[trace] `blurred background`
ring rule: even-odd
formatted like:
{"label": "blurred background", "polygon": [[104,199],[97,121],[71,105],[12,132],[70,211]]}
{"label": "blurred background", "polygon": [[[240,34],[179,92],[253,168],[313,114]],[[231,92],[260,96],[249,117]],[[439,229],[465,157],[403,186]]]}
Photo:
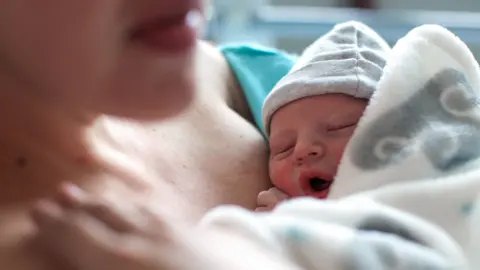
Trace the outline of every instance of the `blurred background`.
{"label": "blurred background", "polygon": [[213,4],[209,14],[209,25],[206,38],[215,43],[254,42],[279,48],[292,53],[300,53],[307,45],[326,32],[335,24],[349,20],[357,20],[365,23],[376,30],[381,35],[392,45],[414,27],[420,25],[430,23],[440,24],[455,33],[470,47],[477,59],[480,59],[480,0],[212,0]]}

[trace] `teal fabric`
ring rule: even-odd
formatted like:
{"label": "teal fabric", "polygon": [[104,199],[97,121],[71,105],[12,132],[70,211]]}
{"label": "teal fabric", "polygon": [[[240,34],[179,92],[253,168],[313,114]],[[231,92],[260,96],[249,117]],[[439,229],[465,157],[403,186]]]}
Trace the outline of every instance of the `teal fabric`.
{"label": "teal fabric", "polygon": [[261,131],[264,132],[262,120],[262,106],[266,97],[278,81],[287,74],[294,64],[296,60],[296,56],[274,49],[252,44],[233,44],[220,47],[220,49],[229,63],[239,82],[244,92],[247,101],[254,118],[256,124]]}

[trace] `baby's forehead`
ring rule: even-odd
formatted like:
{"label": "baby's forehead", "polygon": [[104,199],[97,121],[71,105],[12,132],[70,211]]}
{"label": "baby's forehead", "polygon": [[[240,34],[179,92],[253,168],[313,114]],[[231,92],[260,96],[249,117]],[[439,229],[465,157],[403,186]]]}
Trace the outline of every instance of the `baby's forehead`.
{"label": "baby's forehead", "polygon": [[321,95],[304,98],[290,103],[281,108],[273,115],[270,127],[272,137],[277,133],[288,133],[287,131],[293,132],[303,128],[314,127],[312,126],[331,125],[340,122],[355,121],[359,120],[365,110],[368,100],[347,96],[336,99],[332,99],[326,95]]}
{"label": "baby's forehead", "polygon": [[336,117],[354,117],[365,110],[368,100],[354,97],[349,95],[341,94],[325,94],[321,95],[314,95],[295,100],[289,103],[284,105],[273,114],[273,117],[280,118],[290,118],[294,120],[305,118],[313,117],[322,119]]}

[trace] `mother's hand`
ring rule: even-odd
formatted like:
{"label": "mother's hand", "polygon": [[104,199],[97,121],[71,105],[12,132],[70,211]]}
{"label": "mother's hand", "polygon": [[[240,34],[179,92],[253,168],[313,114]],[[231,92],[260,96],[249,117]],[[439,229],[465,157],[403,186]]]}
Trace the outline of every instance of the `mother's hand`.
{"label": "mother's hand", "polygon": [[106,269],[127,270],[195,270],[199,269],[212,270],[239,270],[262,269],[290,270],[298,268],[255,243],[232,231],[228,231],[223,228],[197,228],[171,221],[163,215],[139,204],[135,205],[116,201],[110,201],[90,195],[74,186],[65,185],[56,198],[43,201],[36,205],[32,212],[32,216],[39,230],[39,238],[52,254],[77,270],[102,270]]}
{"label": "mother's hand", "polygon": [[[124,198],[120,200],[109,199],[87,193],[73,185],[63,185],[56,197],[39,202],[32,210],[32,217],[38,228],[38,233],[40,241],[53,255],[77,269],[93,270],[108,269],[130,269],[134,270],[153,269],[169,269],[165,264],[173,264],[178,259],[173,255],[163,262],[158,254],[158,250],[174,250],[176,246],[173,226],[165,221],[164,217],[160,214],[151,210],[147,205],[129,201]],[[153,267],[158,264],[162,264],[161,268]]]}

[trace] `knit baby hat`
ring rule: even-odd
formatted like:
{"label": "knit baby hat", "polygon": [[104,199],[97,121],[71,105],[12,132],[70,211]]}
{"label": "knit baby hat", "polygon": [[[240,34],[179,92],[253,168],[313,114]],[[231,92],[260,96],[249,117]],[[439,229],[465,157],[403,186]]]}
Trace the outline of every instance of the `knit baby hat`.
{"label": "knit baby hat", "polygon": [[385,40],[369,27],[359,22],[350,21],[335,25],[332,30],[307,47],[289,73],[280,80],[269,94],[264,102],[262,114],[264,129],[268,137],[270,132],[270,122],[274,113],[283,106],[294,101],[302,98],[330,93],[342,93],[358,98],[370,99],[381,76],[391,49]]}

